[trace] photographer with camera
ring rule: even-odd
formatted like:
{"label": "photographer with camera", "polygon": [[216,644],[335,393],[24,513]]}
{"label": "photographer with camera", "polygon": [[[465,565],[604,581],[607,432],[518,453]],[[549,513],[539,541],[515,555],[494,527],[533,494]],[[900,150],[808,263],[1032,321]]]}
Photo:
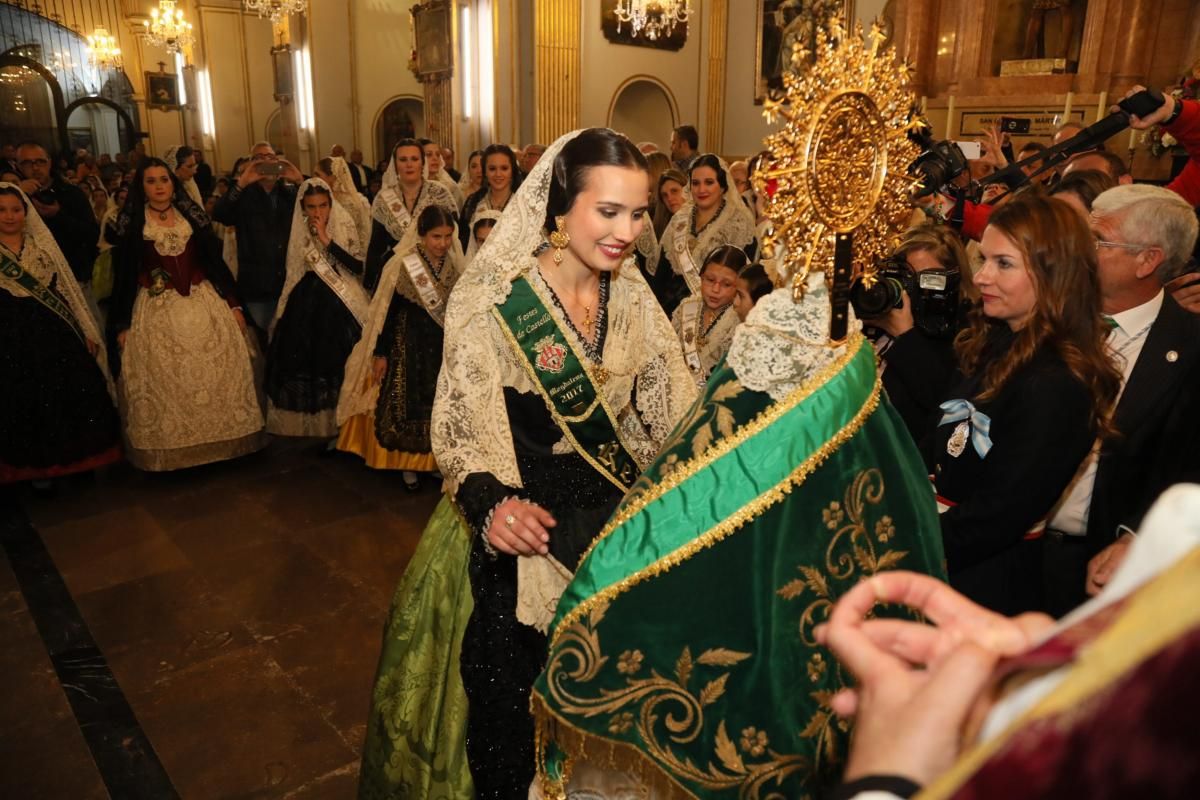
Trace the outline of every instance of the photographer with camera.
{"label": "photographer with camera", "polygon": [[51,233],[71,268],[72,272],[89,299],[92,269],[97,253],[96,243],[99,237],[100,229],[88,197],[79,189],[54,172],[48,150],[34,142],[25,142],[17,147],[17,164],[23,177],[20,186]]}
{"label": "photographer with camera", "polygon": [[298,186],[305,178],[293,164],[278,157],[269,142],[259,142],[253,146],[248,166],[228,192],[219,199],[213,209],[213,218],[218,222],[237,229],[237,288],[248,313],[260,331],[266,332],[273,318],[282,291],[286,270],[286,258]]}
{"label": "photographer with camera", "polygon": [[893,255],[881,266],[879,280],[868,289],[861,279],[852,284],[851,295],[855,313],[866,325],[880,355],[883,386],[915,441],[920,442],[933,430],[936,409],[955,371],[953,340],[966,321],[966,314],[976,296],[965,251],[957,234],[946,226],[920,225],[907,231]]}

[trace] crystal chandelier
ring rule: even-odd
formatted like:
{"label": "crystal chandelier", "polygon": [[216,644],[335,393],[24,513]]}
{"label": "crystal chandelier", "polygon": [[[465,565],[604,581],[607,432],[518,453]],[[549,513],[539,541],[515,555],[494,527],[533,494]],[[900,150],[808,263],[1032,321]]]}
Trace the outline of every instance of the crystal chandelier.
{"label": "crystal chandelier", "polygon": [[151,20],[143,22],[147,38],[153,46],[164,47],[168,52],[178,52],[193,43],[192,24],[186,21],[182,10],[176,9],[176,0],[159,0],[159,6],[151,11]]}
{"label": "crystal chandelier", "polygon": [[277,23],[283,18],[292,14],[300,14],[305,12],[307,5],[307,0],[244,0],[245,11],[257,13],[260,18],[268,16],[273,23]]}
{"label": "crystal chandelier", "polygon": [[631,36],[635,37],[643,33],[648,40],[655,41],[661,37],[671,37],[677,23],[682,23],[686,26],[692,13],[690,5],[691,0],[618,0],[614,12],[618,22],[617,29],[620,33],[622,23],[631,23]]}
{"label": "crystal chandelier", "polygon": [[104,26],[98,26],[92,34],[87,37],[88,44],[89,58],[91,65],[98,69],[119,69],[121,65],[121,51],[118,45],[118,40],[108,32]]}

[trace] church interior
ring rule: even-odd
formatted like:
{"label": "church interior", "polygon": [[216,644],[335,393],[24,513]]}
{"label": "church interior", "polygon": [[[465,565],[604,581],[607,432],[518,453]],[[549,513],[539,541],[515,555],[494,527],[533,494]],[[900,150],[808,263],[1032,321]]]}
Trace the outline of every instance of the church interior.
{"label": "church interior", "polygon": [[[694,154],[716,153],[723,165],[749,161],[788,120],[783,77],[795,48],[813,47],[829,14],[903,61],[912,105],[934,140],[965,144],[968,161],[981,161],[991,135],[1001,131],[1014,153],[1035,152],[1106,118],[1133,87],[1146,87],[1194,104],[1200,80],[1200,1],[1190,0],[286,0],[1,0],[0,5],[0,146],[41,145],[59,170],[88,162],[114,199],[123,181],[108,186],[105,168],[189,147],[223,192],[240,187],[234,167],[264,143],[304,177],[328,174],[327,158],[342,154],[367,200],[381,190],[399,140],[435,142],[454,184],[471,179],[472,152],[507,144],[526,173],[560,136],[580,128],[610,128],[679,162],[680,128],[691,126]],[[16,798],[366,798],[359,781],[381,640],[396,589],[443,494],[441,475],[430,470],[414,485],[396,469],[373,469],[317,437],[276,436],[248,456],[175,470],[149,472],[125,460],[43,482],[18,479],[0,483],[0,674],[7,688],[0,718],[0,796]],[[1160,126],[1142,130],[1124,126],[1103,143],[1138,184],[1168,186],[1195,156]]]}

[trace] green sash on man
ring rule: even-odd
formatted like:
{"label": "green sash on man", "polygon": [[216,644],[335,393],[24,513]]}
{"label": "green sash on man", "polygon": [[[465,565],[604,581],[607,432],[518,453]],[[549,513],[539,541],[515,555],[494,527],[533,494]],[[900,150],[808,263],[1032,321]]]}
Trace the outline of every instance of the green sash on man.
{"label": "green sash on man", "polygon": [[25,270],[23,266],[4,252],[0,251],[0,276],[5,279],[9,279],[52,312],[64,321],[82,342],[86,344],[87,339],[78,321],[69,306],[37,277]]}
{"label": "green sash on man", "polygon": [[744,387],[726,364],[716,368],[704,393],[652,466],[642,475],[588,553],[557,608],[546,669],[535,684],[532,705],[547,760],[540,768],[550,790],[574,760],[586,759],[638,775],[656,797],[804,797],[839,779],[849,728],[831,712],[829,699],[849,681],[832,655],[814,641],[813,631],[841,595],[860,580],[883,569],[901,568],[943,576],[943,558],[934,499],[923,465],[899,417],[881,395],[872,347],[859,335],[848,341],[845,355],[780,401]]}
{"label": "green sash on man", "polygon": [[508,339],[521,355],[523,363],[556,422],[576,451],[592,466],[623,491],[631,487],[640,469],[621,438],[615,415],[596,385],[604,379],[602,367],[591,367],[575,350],[570,340],[561,329],[538,293],[524,276],[514,279],[508,299],[494,310]]}

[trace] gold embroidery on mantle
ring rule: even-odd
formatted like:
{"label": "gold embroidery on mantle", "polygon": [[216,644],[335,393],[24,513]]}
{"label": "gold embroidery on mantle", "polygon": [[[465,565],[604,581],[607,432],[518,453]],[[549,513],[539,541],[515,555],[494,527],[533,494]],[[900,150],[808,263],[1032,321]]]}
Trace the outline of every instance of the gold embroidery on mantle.
{"label": "gold embroidery on mantle", "polygon": [[[847,488],[842,501],[832,500],[821,512],[822,525],[833,533],[826,548],[824,563],[817,567],[802,564],[797,567],[802,576],[787,583],[775,592],[785,600],[803,599],[810,601],[801,613],[798,627],[801,640],[807,647],[820,648],[812,632],[815,627],[826,620],[837,598],[830,584],[831,578],[849,586],[880,571],[895,567],[908,555],[908,551],[890,550],[878,555],[875,548],[875,539],[885,545],[896,533],[891,516],[883,515],[869,529],[866,514],[869,506],[877,506],[883,501],[885,486],[881,470],[872,468],[859,472]],[[818,759],[822,756],[832,762],[838,759],[833,726],[846,733],[849,725],[833,713],[830,702],[835,692],[849,685],[837,659],[826,659],[818,649],[807,662],[808,679],[815,685],[825,677],[831,664],[835,691],[812,691],[809,696],[817,702],[817,709],[802,732],[803,738],[816,738]]]}
{"label": "gold embroidery on mantle", "polygon": [[[602,650],[597,628],[608,609],[608,602],[595,605],[589,614],[566,629],[546,669],[546,682],[551,696],[562,712],[584,718],[607,717],[606,729],[615,736],[635,728],[647,754],[658,762],[679,789],[684,780],[712,790],[739,789],[739,796],[750,800],[777,796],[761,794],[767,783],[781,784],[790,774],[809,768],[809,758],[798,754],[781,754],[771,749],[767,731],[753,726],[742,728],[738,744],[729,736],[725,720],[719,720],[713,748],[714,758],[701,766],[675,753],[670,745],[693,743],[705,728],[705,710],[722,697],[734,668],[753,654],[719,647],[707,649],[695,657],[686,645],[674,664],[673,675],[667,678],[652,669],[643,675],[641,650],[623,651],[615,668],[625,679],[625,685],[617,689],[600,689],[598,698],[577,697],[567,687],[568,683],[585,684],[595,679],[610,659]],[[572,758],[582,755],[581,748],[569,748]],[[556,714],[560,726],[566,721]]]}

